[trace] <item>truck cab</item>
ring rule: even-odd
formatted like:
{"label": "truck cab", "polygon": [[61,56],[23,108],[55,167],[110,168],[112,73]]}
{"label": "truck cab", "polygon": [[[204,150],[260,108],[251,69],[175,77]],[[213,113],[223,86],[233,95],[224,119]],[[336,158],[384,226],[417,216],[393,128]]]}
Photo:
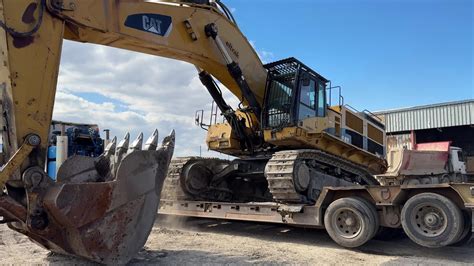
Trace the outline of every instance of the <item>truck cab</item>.
{"label": "truck cab", "polygon": [[449,158],[449,164],[450,172],[462,174],[466,174],[466,165],[462,151],[462,149],[458,147],[452,147],[454,146],[450,147]]}

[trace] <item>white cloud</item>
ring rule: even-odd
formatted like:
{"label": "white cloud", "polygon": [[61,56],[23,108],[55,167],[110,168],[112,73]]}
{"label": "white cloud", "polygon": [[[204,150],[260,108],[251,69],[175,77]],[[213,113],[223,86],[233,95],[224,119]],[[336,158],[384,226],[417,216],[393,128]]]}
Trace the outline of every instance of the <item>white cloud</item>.
{"label": "white cloud", "polygon": [[[65,42],[63,52],[54,112],[54,119],[73,122],[96,123],[103,129],[108,128],[112,130],[112,135],[122,136],[129,130],[133,136],[137,136],[139,132],[145,132],[145,137],[158,127],[161,137],[175,128],[177,135],[177,144],[175,152],[177,156],[198,155],[200,145],[204,156],[217,156],[215,152],[208,152],[205,143],[206,132],[194,125],[194,112],[199,109],[204,109],[206,114],[209,113],[212,99],[200,82],[194,67],[188,63],[101,46],[69,42]],[[225,97],[234,107],[238,100],[224,89]],[[101,94],[100,101],[92,98],[94,94]]]}
{"label": "white cloud", "polygon": [[[207,147],[205,143],[206,132],[194,125],[194,112],[203,108],[206,117],[204,121],[208,121],[212,99],[198,77],[195,67],[190,64],[184,62],[102,46],[65,41],[63,48],[56,101],[53,118],[59,120],[84,123],[97,123],[101,129],[111,129],[112,134],[121,137],[129,130],[133,137],[144,131],[145,137],[158,127],[161,137],[175,128],[177,135],[177,144],[175,152],[176,156],[185,156],[198,155],[200,145],[204,156],[219,156],[214,152],[207,152]],[[240,101],[220,84],[225,98],[231,106],[236,107]],[[261,51],[259,55],[263,61],[274,56],[271,52]]]}

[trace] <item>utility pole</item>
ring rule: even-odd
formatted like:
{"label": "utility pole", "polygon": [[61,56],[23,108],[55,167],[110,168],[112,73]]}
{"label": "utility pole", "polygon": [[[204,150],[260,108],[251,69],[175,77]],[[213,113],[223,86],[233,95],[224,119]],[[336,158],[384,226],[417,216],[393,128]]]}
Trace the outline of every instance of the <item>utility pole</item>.
{"label": "utility pole", "polygon": [[102,131],[106,132],[105,133],[104,146],[104,148],[107,147],[107,146],[110,142],[110,129],[106,129]]}

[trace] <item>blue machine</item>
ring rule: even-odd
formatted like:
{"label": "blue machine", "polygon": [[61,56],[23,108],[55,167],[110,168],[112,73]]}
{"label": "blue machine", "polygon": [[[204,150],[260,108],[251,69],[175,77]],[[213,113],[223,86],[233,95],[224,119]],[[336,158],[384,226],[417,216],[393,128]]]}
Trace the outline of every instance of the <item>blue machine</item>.
{"label": "blue machine", "polygon": [[56,143],[57,136],[61,134],[61,128],[64,127],[65,134],[68,139],[68,157],[75,155],[80,155],[84,156],[97,157],[103,152],[104,148],[103,144],[104,142],[100,135],[99,129],[97,125],[83,124],[69,123],[67,122],[53,121],[51,128],[50,139],[50,144],[48,151],[47,174],[54,180],[56,180],[56,154],[57,150]]}

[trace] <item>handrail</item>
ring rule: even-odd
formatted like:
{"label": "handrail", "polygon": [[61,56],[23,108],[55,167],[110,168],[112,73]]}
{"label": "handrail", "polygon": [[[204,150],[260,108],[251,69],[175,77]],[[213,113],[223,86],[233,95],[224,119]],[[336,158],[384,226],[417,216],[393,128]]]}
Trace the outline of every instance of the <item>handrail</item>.
{"label": "handrail", "polygon": [[338,98],[339,102],[339,106],[345,105],[344,104],[344,97],[342,95],[342,87],[340,86],[334,86],[333,88],[331,81],[329,81],[329,88],[325,89],[329,91],[329,106],[333,105],[332,104],[332,90],[334,89],[338,89],[339,96]]}
{"label": "handrail", "polygon": [[381,122],[383,122],[382,119],[370,111],[366,109],[364,109],[363,112],[370,115],[370,116],[375,118]]}
{"label": "handrail", "polygon": [[359,111],[355,108],[348,104],[343,105],[348,108],[349,109],[350,109],[356,113],[360,113],[360,111]]}

